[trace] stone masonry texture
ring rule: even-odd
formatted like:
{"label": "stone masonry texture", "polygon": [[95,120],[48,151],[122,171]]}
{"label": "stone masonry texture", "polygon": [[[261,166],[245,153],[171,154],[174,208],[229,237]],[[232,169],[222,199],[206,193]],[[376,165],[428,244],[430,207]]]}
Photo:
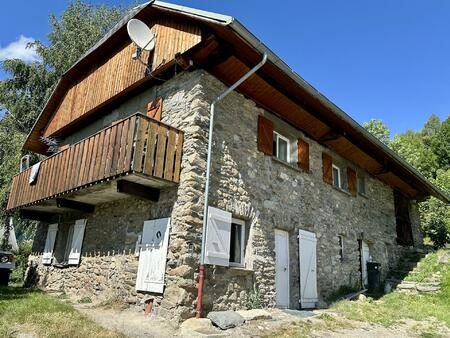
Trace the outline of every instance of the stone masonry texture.
{"label": "stone masonry texture", "polygon": [[[357,287],[361,282],[360,272],[359,239],[368,242],[373,260],[381,263],[383,278],[396,263],[404,249],[396,244],[396,231],[393,190],[361,169],[277,118],[240,94],[233,92],[218,104],[215,117],[210,198],[210,205],[229,211],[235,217],[245,221],[247,237],[244,268],[206,266],[206,284],[204,290],[204,312],[246,308],[250,293],[258,289],[263,306],[275,306],[275,272],[274,229],[286,230],[289,234],[290,308],[299,308],[299,284],[298,229],[315,232],[317,239],[317,284],[319,297],[324,300],[343,286]],[[197,292],[197,274],[200,251],[210,102],[226,89],[225,85],[206,72],[198,71],[182,73],[158,87],[149,88],[118,107],[110,114],[68,138],[65,142],[73,142],[83,138],[113,121],[139,111],[148,102],[159,96],[164,97],[163,122],[183,130],[185,134],[181,177],[179,186],[163,190],[157,203],[130,198],[97,206],[94,213],[83,217],[88,219],[82,251],[82,260],[78,267],[60,268],[42,265],[40,256],[43,250],[47,224],[40,224],[29,263],[36,267],[39,286],[45,289],[59,289],[79,299],[88,296],[99,300],[118,299],[123,301],[141,303],[150,297],[156,300],[156,312],[165,317],[180,320],[193,316]],[[145,220],[171,216],[171,227],[166,274],[166,287],[163,296],[137,293],[134,289],[138,260],[134,255],[135,243]],[[328,152],[343,169],[350,166],[366,178],[366,195],[354,197],[323,182],[322,175],[322,152]],[[293,141],[290,163],[284,163],[257,150],[257,115],[263,115],[274,122],[275,129]],[[300,137],[310,144],[310,172],[300,171],[296,165],[296,140]],[[410,212],[415,243],[421,243],[416,204],[411,204]],[[62,215],[58,223],[67,224],[80,217],[72,214]],[[338,235],[344,239],[344,256],[340,258]]]}

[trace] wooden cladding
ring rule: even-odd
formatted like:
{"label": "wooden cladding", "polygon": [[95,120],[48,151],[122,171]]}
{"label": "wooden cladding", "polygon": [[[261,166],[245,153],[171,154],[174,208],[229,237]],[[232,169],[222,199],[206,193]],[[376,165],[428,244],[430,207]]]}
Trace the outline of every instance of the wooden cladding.
{"label": "wooden cladding", "polygon": [[324,182],[329,183],[327,184],[332,184],[332,179],[333,181],[332,174],[332,157],[326,153],[322,153],[322,158],[323,174],[323,178]]}
{"label": "wooden cladding", "polygon": [[[135,51],[134,45],[130,42],[104,63],[93,67],[92,71],[81,80],[70,88],[63,99],[44,132],[44,136],[48,137],[56,132],[60,129],[81,117],[87,112],[93,109],[124,90],[145,76],[145,66],[136,61],[132,60],[131,56]],[[143,52],[143,59],[148,58],[148,52]]]}
{"label": "wooden cladding", "polygon": [[31,168],[24,171],[13,177],[12,186],[7,208],[9,210],[59,196],[67,192],[79,189],[85,186],[130,173],[142,174],[177,183],[180,179],[183,133],[179,130],[139,114],[135,114],[79,142],[41,162],[36,184],[32,185],[28,184]]}
{"label": "wooden cladding", "polygon": [[258,141],[257,139],[258,150],[262,152],[267,155],[273,155],[273,130],[274,132],[273,122],[266,118],[260,115],[258,118]]}
{"label": "wooden cladding", "polygon": [[298,139],[297,143],[298,151],[298,167],[303,170],[307,172],[309,172],[310,168],[309,155],[309,144],[305,141],[302,139]]}
{"label": "wooden cladding", "polygon": [[163,107],[163,99],[164,98],[160,97],[149,103],[147,107],[147,116],[156,120],[161,120],[161,116]]}
{"label": "wooden cladding", "polygon": [[[81,77],[66,93],[44,131],[44,136],[52,136],[62,128],[82,117],[87,113],[111,99],[142,79],[146,77],[146,67],[138,61],[131,59],[136,47],[133,43],[129,42],[114,54],[109,56],[98,64],[92,65],[91,71]],[[201,41],[201,28],[164,18],[158,18],[154,21],[147,24],[156,35],[156,41],[154,53],[143,51],[141,60],[148,61],[153,70],[174,59],[175,55],[186,51]]]}
{"label": "wooden cladding", "polygon": [[348,167],[347,168],[347,173],[348,187],[348,191],[354,196],[358,195],[357,194],[357,177],[356,173],[352,168]]}

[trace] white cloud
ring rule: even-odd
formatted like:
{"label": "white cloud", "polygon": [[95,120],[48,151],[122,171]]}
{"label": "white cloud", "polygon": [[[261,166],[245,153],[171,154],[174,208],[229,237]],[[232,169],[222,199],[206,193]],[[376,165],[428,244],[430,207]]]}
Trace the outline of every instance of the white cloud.
{"label": "white cloud", "polygon": [[34,48],[27,48],[28,43],[33,42],[35,39],[21,35],[18,40],[11,43],[5,47],[0,47],[0,61],[8,59],[20,59],[26,62],[30,62],[38,60],[39,58]]}

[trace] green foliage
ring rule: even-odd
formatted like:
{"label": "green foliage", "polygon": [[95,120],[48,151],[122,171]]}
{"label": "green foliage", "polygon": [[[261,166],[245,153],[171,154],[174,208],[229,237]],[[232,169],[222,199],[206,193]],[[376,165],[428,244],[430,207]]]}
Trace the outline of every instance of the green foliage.
{"label": "green foliage", "polygon": [[[425,258],[434,263],[429,265],[427,260],[423,262],[424,272],[428,278],[434,273],[441,272],[442,276],[441,290],[437,293],[433,294],[414,295],[397,292],[390,293],[375,302],[354,302],[344,301],[333,304],[332,309],[344,315],[350,319],[372,322],[386,326],[392,326],[406,319],[411,319],[419,321],[427,320],[428,321],[430,317],[434,317],[450,326],[450,267],[437,264],[437,255],[433,255]],[[443,250],[438,254],[443,254]]]}
{"label": "green foliage", "polygon": [[94,5],[77,0],[71,3],[59,18],[52,14],[50,16],[50,23],[52,30],[47,36],[50,42],[49,46],[44,45],[41,41],[37,41],[32,45],[36,47],[37,53],[42,59],[47,68],[54,72],[55,79],[59,78],[72,65],[91,47],[107,33],[112,26],[120,20],[124,13],[124,8],[118,7],[109,7],[105,5]]}
{"label": "green foliage", "polygon": [[251,290],[248,296],[246,305],[248,309],[261,309],[262,307],[261,295],[259,289],[254,284],[253,290]]}
{"label": "green foliage", "polygon": [[[395,135],[393,140],[386,143],[386,136],[389,135],[389,130],[380,120],[372,120],[363,126],[385,143],[409,163],[416,168],[427,178],[444,192],[450,195],[450,117],[441,123],[440,119],[433,113],[425,124],[421,131],[417,132],[408,129],[405,133]],[[443,202],[433,197],[425,201],[420,203],[419,207],[422,229],[425,235],[430,239],[436,247],[441,247],[450,242],[450,207]]]}
{"label": "green foliage", "polygon": [[12,272],[10,279],[11,283],[23,285],[23,283],[28,263],[28,258],[31,253],[32,245],[31,241],[24,242],[18,242],[19,248],[19,252],[15,255],[16,261],[15,259],[16,268]]}
{"label": "green foliage", "polygon": [[390,145],[393,150],[395,151],[408,162],[421,172],[425,177],[430,178],[434,177],[437,169],[437,157],[434,153],[431,148],[426,146],[423,141],[422,133],[409,130],[404,133],[396,135]]}
{"label": "green foliage", "polygon": [[102,328],[98,325],[76,310],[70,305],[39,291],[28,289],[8,287],[0,287],[0,337],[32,336],[43,337],[56,337],[79,338],[85,337],[100,338],[126,338],[123,334]]}
{"label": "green foliage", "polygon": [[363,127],[376,137],[382,142],[387,145],[389,145],[390,141],[390,132],[389,128],[380,120],[372,119],[370,121],[363,124]]}
{"label": "green foliage", "polygon": [[450,169],[450,116],[442,124],[440,130],[436,133],[436,137],[432,140],[431,145],[434,152],[436,154],[438,163],[440,168],[445,169]]}
{"label": "green foliage", "polygon": [[[5,212],[11,184],[12,177],[18,172],[20,159],[25,153],[22,149],[22,145],[44,105],[54,88],[59,77],[113,26],[121,17],[124,13],[124,9],[120,7],[107,7],[103,5],[94,5],[75,0],[59,18],[50,14],[50,22],[51,30],[47,37],[50,42],[48,46],[39,41],[33,42],[29,48],[35,48],[39,57],[39,61],[28,63],[21,60],[6,60],[0,63],[0,67],[7,75],[6,79],[0,81],[0,111],[5,113],[0,119],[0,220],[6,217]],[[33,231],[33,222],[23,221],[15,215],[15,226],[18,240],[31,238]],[[38,157],[34,157],[37,162]]]}

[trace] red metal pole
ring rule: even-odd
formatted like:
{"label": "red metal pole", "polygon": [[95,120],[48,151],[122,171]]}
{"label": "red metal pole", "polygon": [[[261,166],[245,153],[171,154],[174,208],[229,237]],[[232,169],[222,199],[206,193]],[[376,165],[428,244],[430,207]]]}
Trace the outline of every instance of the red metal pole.
{"label": "red metal pole", "polygon": [[200,265],[199,270],[198,290],[197,302],[196,307],[196,317],[197,319],[201,318],[202,298],[203,289],[204,279],[205,268],[204,265]]}

